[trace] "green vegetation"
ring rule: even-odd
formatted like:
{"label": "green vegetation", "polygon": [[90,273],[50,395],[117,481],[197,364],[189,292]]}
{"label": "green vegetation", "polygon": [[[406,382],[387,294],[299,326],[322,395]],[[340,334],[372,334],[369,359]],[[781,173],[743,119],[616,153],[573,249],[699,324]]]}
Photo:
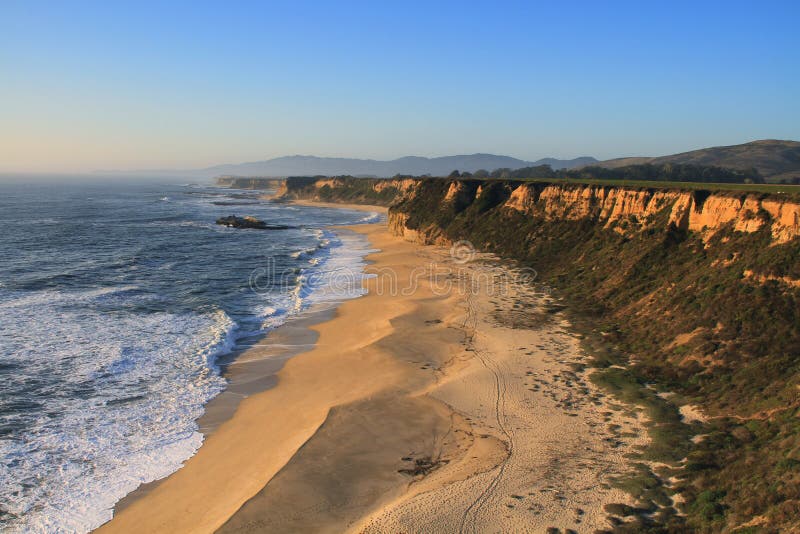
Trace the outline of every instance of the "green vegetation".
{"label": "green vegetation", "polygon": [[620,186],[657,189],[703,190],[712,191],[738,191],[764,193],[783,196],[800,197],[800,185],[772,184],[764,183],[756,171],[745,172],[721,168],[692,165],[663,164],[659,165],[641,164],[610,169],[594,166],[579,169],[554,171],[548,165],[518,169],[499,169],[491,173],[479,171],[472,175],[468,173],[460,173],[458,177],[464,179],[486,177],[499,180],[519,180],[543,183],[598,185]]}
{"label": "green vegetation", "polygon": [[553,179],[532,179],[527,181],[543,183],[586,185],[594,185],[639,188],[681,190],[701,190],[713,192],[735,191],[761,193],[785,197],[800,197],[800,186],[795,185],[725,183],[687,182],[652,181],[640,180],[618,180],[583,178],[557,178]]}
{"label": "green vegetation", "polygon": [[486,178],[504,180],[570,180],[581,181],[592,180],[615,183],[620,181],[635,182],[703,183],[708,184],[763,184],[764,180],[756,169],[742,170],[702,165],[665,163],[659,164],[645,163],[624,166],[611,169],[596,165],[555,171],[548,165],[515,169],[498,169],[490,173],[478,170],[475,175],[453,171],[448,178]]}
{"label": "green vegetation", "polygon": [[756,169],[751,169],[746,171],[712,166],[705,166],[689,164],[675,164],[667,163],[659,164],[645,163],[612,169],[596,166],[590,166],[572,170],[563,171],[559,174],[566,178],[580,179],[621,180],[675,182],[730,183],[763,183],[764,181]]}
{"label": "green vegetation", "polygon": [[337,187],[333,188],[329,185],[317,186],[318,180],[326,180],[326,177],[290,177],[286,179],[286,189],[285,198],[317,198],[321,201],[347,203],[360,203],[387,206],[393,202],[398,196],[399,190],[395,187],[390,185],[386,186],[387,181],[379,179],[359,178],[344,176],[329,179],[337,183]]}
{"label": "green vegetation", "polygon": [[691,429],[682,422],[680,414],[675,405],[659,397],[656,392],[648,388],[642,377],[628,368],[612,367],[602,368],[591,377],[595,383],[610,392],[621,401],[644,408],[647,419],[648,434],[652,441],[643,455],[643,459],[675,463],[680,462],[689,451],[689,440],[692,434]]}
{"label": "green vegetation", "polygon": [[467,181],[475,179],[483,180],[487,179],[505,181],[526,181],[538,183],[620,186],[653,189],[670,189],[715,191],[735,191],[761,193],[796,198],[800,197],[800,185],[765,183],[756,169],[745,171],[719,167],[673,163],[654,164],[646,163],[613,168],[591,166],[575,169],[554,171],[549,165],[516,169],[500,169],[490,172],[480,170],[471,174],[454,171],[447,178]]}

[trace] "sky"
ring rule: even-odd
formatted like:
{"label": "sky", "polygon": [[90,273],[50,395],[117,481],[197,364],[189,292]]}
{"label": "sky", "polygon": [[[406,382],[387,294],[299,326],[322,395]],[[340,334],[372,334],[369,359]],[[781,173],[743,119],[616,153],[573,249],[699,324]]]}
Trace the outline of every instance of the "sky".
{"label": "sky", "polygon": [[800,1],[479,2],[275,2],[217,1],[164,2],[0,0],[0,172],[88,172],[100,169],[196,168],[297,154],[388,159],[409,155],[433,156],[487,152],[531,160],[548,157],[660,155],[763,138],[800,139]]}

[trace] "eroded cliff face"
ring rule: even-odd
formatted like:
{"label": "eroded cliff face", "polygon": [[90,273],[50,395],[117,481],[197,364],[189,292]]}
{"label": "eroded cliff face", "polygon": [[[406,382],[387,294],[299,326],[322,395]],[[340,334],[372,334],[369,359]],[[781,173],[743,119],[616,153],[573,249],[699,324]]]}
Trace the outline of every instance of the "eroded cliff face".
{"label": "eroded cliff face", "polygon": [[[608,186],[580,186],[559,184],[509,183],[507,200],[503,203],[503,209],[517,212],[543,221],[570,220],[574,221],[587,220],[624,235],[630,235],[653,228],[666,230],[672,224],[678,229],[699,233],[706,240],[722,229],[730,226],[737,232],[753,233],[768,224],[774,244],[784,243],[800,236],[800,202],[754,194],[718,193],[709,194],[700,191],[656,190]],[[462,209],[473,202],[479,201],[486,190],[480,185],[471,188],[468,182],[453,181],[448,186],[442,200],[444,206],[457,204]],[[400,235],[409,234],[401,228],[405,224],[402,211],[409,205],[390,212],[390,223],[394,232]],[[415,238],[420,238],[420,228],[413,228]],[[407,185],[404,191],[414,190]]]}
{"label": "eroded cliff face", "polygon": [[[735,231],[751,233],[758,230],[768,223],[775,243],[782,243],[800,236],[800,204],[788,200],[760,199],[757,195],[737,196],[726,193],[711,194],[705,198],[697,192],[675,191],[659,191],[589,186],[577,188],[572,186],[550,185],[537,192],[534,185],[523,184],[514,189],[504,207],[549,220],[560,218],[573,219],[591,219],[606,228],[625,233],[673,223],[679,229],[702,233],[705,237],[709,237],[727,225],[733,224]],[[668,218],[658,217],[666,211],[670,214]]]}
{"label": "eroded cliff face", "polygon": [[276,196],[285,199],[299,199],[330,202],[351,202],[381,205],[388,205],[401,198],[412,198],[418,181],[411,178],[385,179],[342,177],[318,178],[293,177],[285,179]]}

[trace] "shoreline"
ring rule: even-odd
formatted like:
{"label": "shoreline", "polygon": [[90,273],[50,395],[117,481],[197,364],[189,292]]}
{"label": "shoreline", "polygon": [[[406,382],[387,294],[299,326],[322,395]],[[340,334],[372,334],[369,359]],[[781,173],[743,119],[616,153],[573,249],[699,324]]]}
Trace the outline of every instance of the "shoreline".
{"label": "shoreline", "polygon": [[[312,326],[332,320],[336,309],[343,301],[330,303],[318,303],[270,331],[254,339],[254,343],[224,356],[216,362],[220,369],[220,374],[227,382],[225,389],[206,404],[203,413],[197,421],[198,431],[204,436],[201,448],[217,428],[233,417],[240,403],[248,397],[275,387],[278,383],[277,374],[286,362],[293,357],[312,349],[319,336]],[[117,501],[113,508],[114,517],[151,492],[172,475],[143,484]],[[288,203],[306,206],[348,209],[356,211],[386,213],[386,207],[353,204],[315,203],[299,200]],[[332,226],[333,231],[352,232],[351,228]],[[262,356],[267,350],[270,355]]]}
{"label": "shoreline", "polygon": [[[340,304],[329,320],[311,327],[320,336],[312,349],[288,360],[277,374],[278,386],[242,400],[232,418],[221,424],[186,465],[97,530],[112,532],[157,531],[243,532],[296,530],[372,532],[407,530],[440,531],[463,530],[465,525],[518,530],[541,530],[552,525],[564,528],[607,528],[603,505],[612,502],[631,503],[630,497],[608,485],[611,476],[626,470],[625,454],[642,441],[640,421],[610,414],[607,400],[572,367],[584,357],[564,317],[545,319],[546,314],[516,312],[521,303],[539,311],[547,298],[515,287],[510,295],[440,293],[437,279],[416,279],[419,284],[411,294],[387,291],[378,277],[364,280],[369,294]],[[367,255],[367,273],[395,272],[399,288],[409,284],[422,265],[453,265],[441,247],[415,245],[390,235],[384,223],[349,227],[367,237],[377,252]],[[496,276],[509,272],[507,267],[489,259],[470,267],[472,274]],[[608,445],[612,424],[640,438]]]}
{"label": "shoreline", "polygon": [[[311,327],[319,336],[317,346],[287,361],[277,375],[280,385],[242,400],[232,418],[222,423],[205,441],[196,454],[187,460],[182,468],[163,480],[154,488],[119,511],[111,521],[99,527],[96,531],[122,532],[170,530],[211,532],[222,525],[243,504],[267,483],[319,427],[335,403],[363,398],[378,390],[381,377],[385,380],[399,370],[377,355],[350,358],[352,365],[369,365],[369,371],[379,380],[353,388],[342,379],[337,387],[331,387],[331,377],[344,379],[349,371],[341,368],[341,359],[335,357],[337,346],[347,345],[353,347],[361,344],[361,334],[353,331],[341,333],[339,323],[352,313],[353,304],[368,299],[370,295],[342,302],[334,312],[331,320]],[[361,315],[378,330],[391,317],[385,315],[371,320]],[[321,372],[316,360],[324,360],[328,365],[325,373]],[[350,228],[356,231],[383,225],[361,225]],[[286,405],[303,408],[287,414]],[[373,253],[364,258],[371,262]],[[258,358],[257,347],[253,355]]]}
{"label": "shoreline", "polygon": [[[388,207],[375,205],[350,203],[327,202],[299,199],[292,199],[287,202],[287,204],[322,208],[345,209],[366,212],[376,212],[384,214],[388,213]],[[272,199],[274,197],[265,197],[268,199]]]}
{"label": "shoreline", "polygon": [[[223,361],[217,363],[221,370],[221,376],[227,380],[226,388],[204,406],[204,412],[198,420],[198,430],[203,436],[204,443],[214,432],[220,426],[233,417],[240,402],[250,396],[277,386],[277,374],[287,360],[307,350],[315,344],[317,335],[311,326],[330,320],[334,310],[330,308],[316,309],[312,308],[295,317],[259,338],[256,343],[247,348],[241,349],[225,356]],[[143,484],[117,502],[114,506],[115,516],[152,491],[172,475]],[[254,347],[270,351],[269,357],[250,360],[239,359]]]}

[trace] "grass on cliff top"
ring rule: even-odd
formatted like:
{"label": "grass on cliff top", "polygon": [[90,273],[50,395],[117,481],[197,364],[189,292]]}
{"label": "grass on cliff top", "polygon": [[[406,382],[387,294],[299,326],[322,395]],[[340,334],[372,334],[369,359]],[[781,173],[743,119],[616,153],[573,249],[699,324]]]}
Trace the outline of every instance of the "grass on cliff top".
{"label": "grass on cliff top", "polygon": [[736,191],[764,193],[795,198],[800,198],[800,185],[768,184],[709,183],[695,182],[640,181],[636,180],[611,180],[589,179],[553,178],[545,179],[523,179],[518,181],[545,183],[574,184],[635,187],[648,188],[673,189],[719,191]]}

